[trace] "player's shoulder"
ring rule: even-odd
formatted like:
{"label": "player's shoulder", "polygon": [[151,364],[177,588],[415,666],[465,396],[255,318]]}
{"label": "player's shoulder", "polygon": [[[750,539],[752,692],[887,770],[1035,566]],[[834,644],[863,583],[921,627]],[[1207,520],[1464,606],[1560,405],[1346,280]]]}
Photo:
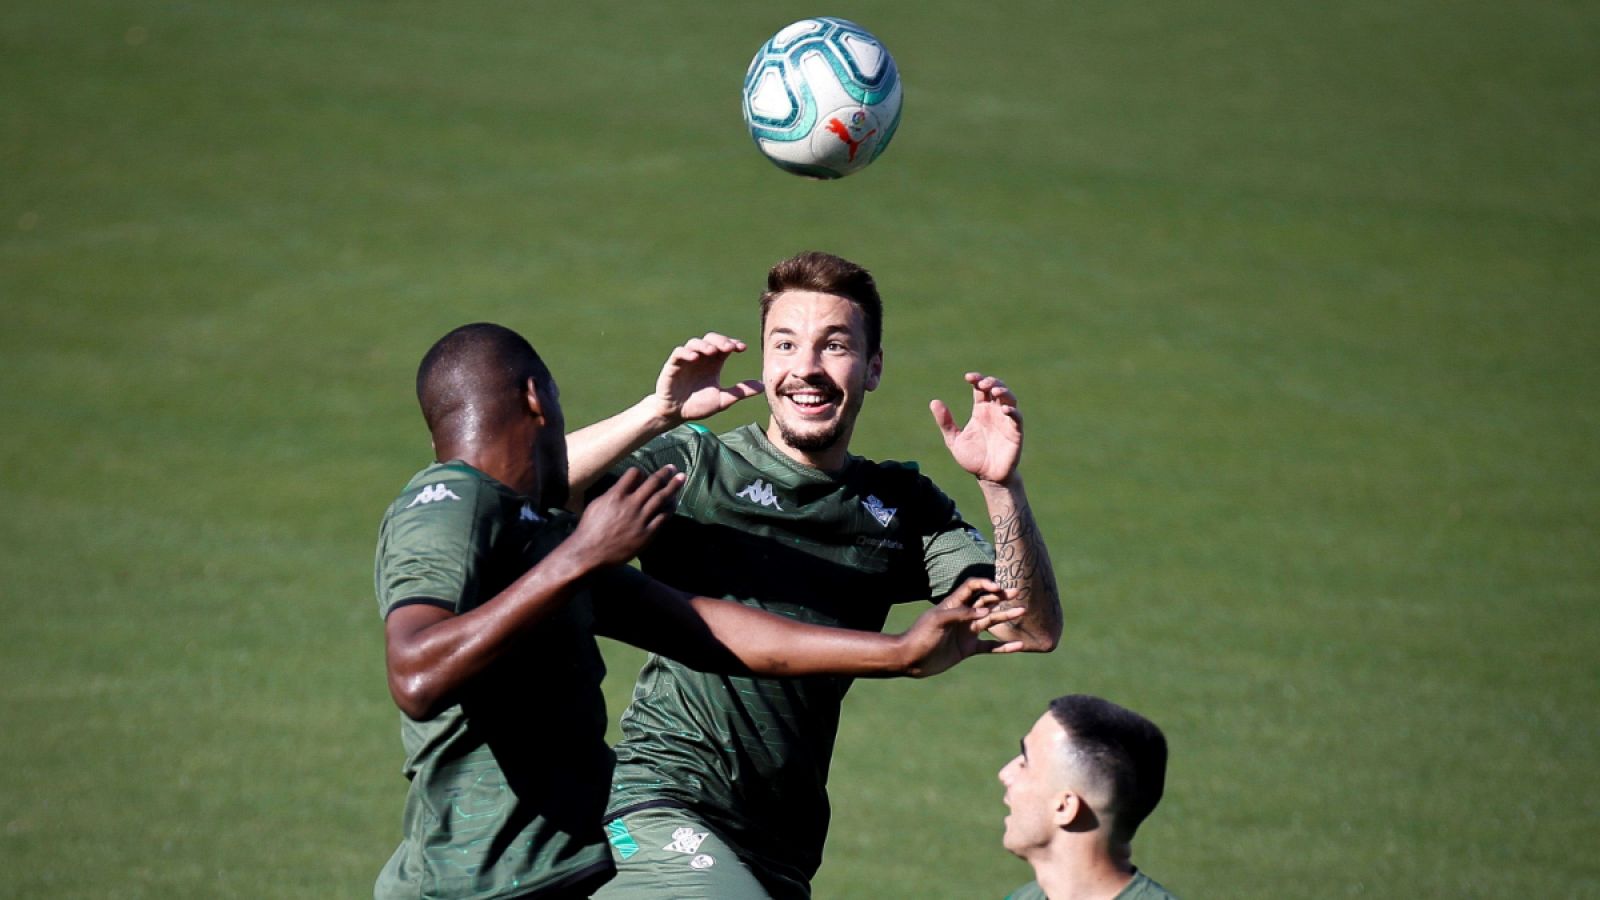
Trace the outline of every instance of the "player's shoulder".
{"label": "player's shoulder", "polygon": [[855,477],[868,487],[895,491],[906,495],[938,501],[944,498],[944,493],[929,477],[922,472],[918,463],[910,460],[873,460],[857,457],[854,465]]}
{"label": "player's shoulder", "polygon": [[861,457],[855,457],[856,463],[877,477],[911,479],[927,479],[921,473],[919,462],[908,460],[873,460]]}
{"label": "player's shoulder", "polygon": [[488,508],[497,507],[512,499],[510,490],[483,473],[460,461],[433,464],[416,473],[401,490],[386,512],[385,521],[445,521],[475,517]]}
{"label": "player's shoulder", "polygon": [[439,503],[451,503],[478,497],[486,491],[493,492],[496,486],[492,479],[464,462],[450,461],[429,465],[412,476],[395,500],[395,507],[408,509]]}
{"label": "player's shoulder", "polygon": [[676,427],[654,438],[631,455],[632,463],[655,468],[671,463],[687,469],[700,459],[712,453],[723,444],[720,438],[700,423],[687,423]]}

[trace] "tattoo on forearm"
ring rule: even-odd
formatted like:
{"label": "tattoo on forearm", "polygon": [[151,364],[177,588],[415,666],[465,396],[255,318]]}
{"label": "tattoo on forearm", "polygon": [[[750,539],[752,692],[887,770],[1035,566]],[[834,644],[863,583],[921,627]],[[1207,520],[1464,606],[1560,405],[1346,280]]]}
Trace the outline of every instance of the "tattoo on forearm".
{"label": "tattoo on forearm", "polygon": [[993,517],[996,581],[1017,592],[1015,602],[1006,605],[1025,605],[1029,612],[1012,624],[1016,630],[1029,634],[1044,634],[1059,618],[1059,597],[1051,562],[1042,537],[1029,506],[1025,503]]}

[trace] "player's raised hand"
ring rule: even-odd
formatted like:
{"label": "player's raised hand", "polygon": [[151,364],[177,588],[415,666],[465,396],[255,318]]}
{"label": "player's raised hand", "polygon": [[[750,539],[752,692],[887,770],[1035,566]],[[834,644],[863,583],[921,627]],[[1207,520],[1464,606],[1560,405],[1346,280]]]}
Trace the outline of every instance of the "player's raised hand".
{"label": "player's raised hand", "polygon": [[950,409],[940,400],[932,400],[930,408],[947,447],[958,464],[980,480],[1001,484],[1008,482],[1016,472],[1022,448],[1022,419],[1015,395],[1000,379],[970,371],[963,376],[972,387],[973,412],[966,426],[958,428]]}
{"label": "player's raised hand", "polygon": [[973,578],[967,580],[939,604],[923,613],[901,638],[906,644],[911,661],[905,674],[915,677],[927,677],[947,670],[968,657],[980,653],[1009,653],[1023,649],[1021,641],[1001,642],[980,638],[982,633],[995,625],[1020,618],[1026,611],[1021,605],[997,610],[996,604],[1013,598],[1012,593],[992,579]]}
{"label": "player's raised hand", "polygon": [[702,337],[690,339],[673,350],[660,372],[653,397],[657,405],[657,412],[664,420],[678,422],[702,419],[723,411],[739,401],[762,394],[764,385],[758,380],[748,380],[725,386],[720,383],[723,365],[730,356],[748,349],[745,342],[710,331]]}
{"label": "player's raised hand", "polygon": [[673,512],[673,499],[686,478],[674,466],[668,465],[648,476],[636,468],[627,468],[612,487],[587,505],[576,529],[568,540],[596,567],[620,565],[635,557]]}

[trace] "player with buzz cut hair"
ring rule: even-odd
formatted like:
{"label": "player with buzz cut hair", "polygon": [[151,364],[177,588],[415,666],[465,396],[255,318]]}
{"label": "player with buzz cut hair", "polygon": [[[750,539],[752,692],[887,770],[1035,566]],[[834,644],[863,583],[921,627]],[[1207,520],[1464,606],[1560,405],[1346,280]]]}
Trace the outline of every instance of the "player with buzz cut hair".
{"label": "player with buzz cut hair", "polygon": [[1056,698],[1021,741],[1020,753],[1000,770],[998,778],[1005,787],[1004,801],[1011,811],[1005,822],[1004,847],[1033,866],[1035,881],[1014,891],[1007,900],[1161,900],[1172,897],[1164,888],[1133,866],[1131,844],[1137,829],[1158,804],[1164,791],[1167,743],[1160,729],[1145,717],[1109,701],[1086,695],[1070,695]]}
{"label": "player with buzz cut hair", "polygon": [[601,826],[613,765],[600,682],[605,670],[594,637],[601,633],[712,671],[765,675],[930,675],[976,652],[1008,650],[977,638],[977,632],[1018,613],[992,607],[1003,592],[993,581],[970,579],[941,607],[924,614],[906,634],[890,637],[804,624],[723,600],[684,594],[625,567],[664,522],[683,480],[670,466],[626,471],[579,519],[547,508],[563,501],[568,485],[563,419],[556,383],[527,340],[503,326],[481,323],[455,329],[432,346],[418,370],[417,392],[437,460],[412,478],[383,516],[374,571],[384,625],[388,686],[401,712],[408,782],[403,839],[376,881],[377,898],[587,898],[615,869]]}
{"label": "player with buzz cut hair", "polygon": [[[760,300],[763,379],[721,386],[722,364],[746,344],[713,332],[673,351],[652,394],[628,410],[568,437],[575,496],[618,460],[648,469],[672,464],[688,476],[674,515],[639,559],[644,571],[681,589],[726,598],[802,621],[869,631],[881,630],[893,604],[941,599],[967,576],[994,576],[1028,612],[990,633],[1024,651],[1049,652],[1061,634],[1061,612],[1050,561],[1024,492],[1019,467],[1023,424],[1014,393],[997,378],[968,372],[974,412],[961,428],[941,401],[932,401],[933,415],[956,462],[978,480],[994,531],[994,545],[965,521],[949,498],[911,463],[875,462],[849,454],[850,439],[868,393],[877,388],[884,369],[882,301],[871,273],[851,261],[826,253],[808,251],[771,268]],[[655,655],[643,667],[632,702],[622,717],[617,771],[608,813],[620,875],[599,898],[806,898],[821,860],[830,814],[825,786],[848,678],[775,679],[704,674]],[[771,412],[766,428],[749,425],[719,436],[693,422],[763,391]]]}

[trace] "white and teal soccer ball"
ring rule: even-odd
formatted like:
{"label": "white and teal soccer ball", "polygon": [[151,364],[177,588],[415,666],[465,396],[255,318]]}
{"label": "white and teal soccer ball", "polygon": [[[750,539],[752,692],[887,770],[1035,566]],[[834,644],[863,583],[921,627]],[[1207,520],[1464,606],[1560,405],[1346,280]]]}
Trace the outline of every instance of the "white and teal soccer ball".
{"label": "white and teal soccer ball", "polygon": [[800,20],[778,31],[755,55],[744,79],[743,112],[749,131],[762,153],[777,166],[794,174],[824,179],[837,179],[867,166],[885,150],[899,125],[902,99],[901,81],[894,61],[881,42],[861,26],[840,18],[822,17]]}

